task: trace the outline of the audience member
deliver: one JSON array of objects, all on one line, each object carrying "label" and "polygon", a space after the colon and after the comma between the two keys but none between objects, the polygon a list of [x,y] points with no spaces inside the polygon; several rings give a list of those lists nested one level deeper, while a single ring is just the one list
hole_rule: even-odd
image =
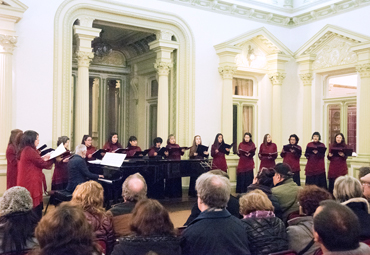
[{"label": "audience member", "polygon": [[273,178],[274,186],[271,191],[274,196],[278,199],[283,215],[283,219],[284,223],[286,223],[291,213],[298,213],[299,209],[297,196],[299,191],[302,188],[296,184],[292,179],[293,175],[290,166],[284,163],[278,163],[274,168],[275,174]]},{"label": "audience member", "polygon": [[[230,214],[238,218],[242,218],[242,217],[239,212],[239,199],[230,194],[230,197],[226,207]],[[198,206],[198,203],[196,202],[193,207],[191,211],[191,213],[186,222],[184,225],[185,226],[189,225],[194,219],[198,217],[201,212]],[[229,179],[229,177],[227,173],[221,170],[211,170],[210,173],[223,176]]]},{"label": "audience member", "polygon": [[103,187],[98,183],[94,181],[88,181],[77,186],[72,196],[72,204],[81,206],[88,221],[91,225],[97,241],[103,242],[106,246],[106,254],[110,254],[114,245],[115,240],[113,228],[112,223],[112,215],[110,212],[106,212],[103,206],[104,200]]},{"label": "audience member", "polygon": [[281,251],[288,249],[288,241],[285,226],[281,219],[275,217],[273,212],[274,208],[271,202],[265,193],[260,190],[254,190],[242,196],[239,201],[240,203],[240,212],[243,216],[242,221],[246,227],[246,231],[250,244],[249,243],[251,254],[257,255],[263,255]]},{"label": "audience member", "polygon": [[360,238],[360,224],[355,214],[347,207],[337,203],[334,201],[327,200],[321,202],[314,215],[313,221],[314,223],[314,235],[315,241],[319,243],[324,255],[370,255],[370,248],[368,245],[359,242]]},{"label": "audience member", "polygon": [[189,224],[183,233],[181,243],[183,255],[212,255],[216,254],[231,255],[245,255],[250,254],[248,240],[243,223],[238,219],[230,214],[225,208],[230,197],[230,191],[231,189],[229,180],[225,177],[207,172],[201,175],[196,182],[196,188],[198,196],[198,206],[201,212],[199,216]]},{"label": "audience member", "polygon": [[98,180],[98,178],[104,178],[104,176],[91,173],[88,168],[85,161],[86,155],[87,150],[85,145],[81,144],[76,146],[76,148],[75,155],[69,160],[68,165],[68,184],[66,189],[68,192],[72,192],[75,190],[76,186],[89,180],[90,179],[94,180]]},{"label": "audience member", "polygon": [[299,211],[300,217],[295,218],[288,221],[288,225],[287,229],[289,244],[289,249],[293,250],[302,255],[310,255],[314,254],[316,250],[320,248],[319,244],[314,242],[314,238],[312,230],[313,228],[313,215],[315,211],[319,206],[320,202],[326,200],[331,199],[331,195],[326,189],[320,188],[315,185],[307,185],[301,190],[298,195],[299,205]]},{"label": "audience member", "polygon": [[252,184],[247,188],[247,192],[249,192],[257,189],[263,191],[268,197],[272,203],[272,204],[274,208],[274,212],[275,216],[281,219],[282,219],[282,213],[281,208],[279,202],[276,197],[272,194],[271,189],[274,186],[273,179],[276,170],[263,167],[257,174]]},{"label": "audience member", "polygon": [[34,231],[38,222],[38,218],[32,209],[33,207],[33,202],[29,191],[23,187],[15,186],[3,192],[4,194],[0,201],[0,254],[8,253],[19,254],[23,251],[31,249],[38,243],[34,237]]},{"label": "audience member", "polygon": [[93,240],[94,237],[91,225],[88,222],[82,210],[79,206],[74,206],[68,202],[64,202],[43,217],[37,227],[35,233],[37,239],[39,243],[39,248],[32,254],[41,255],[96,255],[98,249]]},{"label": "audience member", "polygon": [[370,174],[369,174],[365,175],[366,176],[360,178],[363,190],[363,195],[369,202],[370,198]]},{"label": "audience member", "polygon": [[361,198],[363,194],[361,184],[358,180],[353,177],[349,176],[341,176],[335,181],[333,194],[336,200],[344,205],[348,207],[355,213],[359,220],[361,228],[360,236],[362,239],[366,239],[370,238],[370,214],[369,216],[370,210],[368,201],[364,198]]},{"label": "audience member", "polygon": [[119,243],[115,247],[111,255],[138,255],[147,254],[150,252],[154,252],[161,255],[181,255],[180,240],[175,235],[174,226],[170,219],[167,211],[157,200],[147,199],[142,199],[136,203],[130,222],[130,228],[132,232],[132,235],[120,238]]},{"label": "audience member", "polygon": [[370,167],[360,167],[359,170],[358,178],[360,181],[360,179],[368,174],[370,174]]}]

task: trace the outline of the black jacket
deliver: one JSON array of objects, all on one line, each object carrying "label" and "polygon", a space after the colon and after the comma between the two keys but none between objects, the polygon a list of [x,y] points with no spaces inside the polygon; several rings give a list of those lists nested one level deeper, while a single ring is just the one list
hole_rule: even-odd
[{"label": "black jacket", "polygon": [[356,215],[358,217],[361,228],[361,232],[360,237],[362,239],[369,239],[370,237],[370,215],[368,212],[367,204],[363,202],[350,202],[346,204]]},{"label": "black jacket", "polygon": [[66,189],[68,192],[72,192],[75,190],[76,186],[87,181],[91,179],[94,180],[98,180],[99,176],[99,175],[91,173],[87,167],[85,159],[84,159],[79,155],[74,155],[70,160],[68,163],[68,184]]},{"label": "black jacket", "polygon": [[249,243],[245,227],[239,219],[233,216],[225,209],[217,211],[203,211],[196,219],[192,221],[184,231],[181,239],[182,255],[247,255],[251,254],[249,250]]},{"label": "black jacket", "polygon": [[180,240],[179,238],[171,236],[152,236],[148,237],[134,236],[124,237],[119,239],[119,244],[116,245],[111,255],[144,255],[151,251],[161,255],[181,255]]},{"label": "black jacket", "polygon": [[246,232],[248,236],[250,243],[250,250],[253,255],[263,255],[281,251],[288,249],[288,240],[285,226],[281,219],[275,217],[270,218],[247,218],[241,220],[246,227]]}]

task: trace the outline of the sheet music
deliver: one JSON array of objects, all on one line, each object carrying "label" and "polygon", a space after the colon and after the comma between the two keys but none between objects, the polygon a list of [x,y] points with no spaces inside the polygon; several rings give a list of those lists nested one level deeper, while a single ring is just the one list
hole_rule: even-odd
[{"label": "sheet music", "polygon": [[49,160],[57,157],[61,155],[66,152],[66,150],[63,143],[61,143],[56,149],[56,150],[50,153],[50,158]]},{"label": "sheet music", "polygon": [[102,160],[96,159],[97,160],[92,160],[88,161],[88,163],[95,164],[101,164]]},{"label": "sheet music", "polygon": [[101,162],[101,165],[104,165],[117,167],[121,167],[126,157],[126,154],[115,153],[111,153],[107,152],[103,158]]}]

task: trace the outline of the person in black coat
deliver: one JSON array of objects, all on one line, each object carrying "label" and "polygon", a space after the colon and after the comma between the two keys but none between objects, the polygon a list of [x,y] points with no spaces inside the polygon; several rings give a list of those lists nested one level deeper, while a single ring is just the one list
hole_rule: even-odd
[{"label": "person in black coat", "polygon": [[85,182],[91,179],[92,180],[98,180],[98,178],[104,178],[104,176],[91,173],[87,167],[85,159],[87,150],[85,145],[81,144],[76,147],[76,152],[74,156],[69,160],[68,165],[68,184],[66,190],[66,191],[71,192],[73,192],[77,185]]}]

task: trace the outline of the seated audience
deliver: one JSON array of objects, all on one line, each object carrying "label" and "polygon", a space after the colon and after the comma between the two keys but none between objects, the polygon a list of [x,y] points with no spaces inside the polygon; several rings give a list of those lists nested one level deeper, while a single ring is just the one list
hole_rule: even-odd
[{"label": "seated audience", "polygon": [[87,221],[82,209],[78,206],[74,206],[67,202],[62,203],[53,210],[47,213],[41,220],[36,229],[35,234],[40,247],[31,254],[44,255],[96,255],[98,248],[92,239],[94,238],[91,225]]},{"label": "seated audience", "polygon": [[253,181],[253,184],[249,185],[247,189],[247,192],[249,192],[257,189],[263,191],[268,197],[272,203],[272,204],[274,208],[274,212],[275,216],[281,219],[282,219],[282,213],[279,202],[276,197],[272,194],[271,189],[274,186],[273,179],[276,170],[263,167],[257,174],[257,175]]},{"label": "seated audience", "polygon": [[147,254],[150,252],[162,255],[181,255],[180,240],[175,235],[174,226],[170,219],[167,211],[157,200],[147,199],[142,199],[135,205],[130,222],[130,228],[133,233],[129,236],[120,238],[119,243],[115,247],[111,255],[138,255]]},{"label": "seated audience", "polygon": [[32,249],[37,243],[36,239],[34,237],[34,231],[38,222],[38,218],[32,209],[33,207],[33,201],[29,191],[23,187],[15,186],[5,191],[0,201],[0,254],[8,253],[19,254],[23,251]]},{"label": "seated audience", "polygon": [[85,145],[81,144],[76,146],[76,151],[74,156],[69,160],[68,165],[68,184],[66,189],[68,192],[72,192],[75,190],[76,186],[89,180],[90,179],[94,180],[98,180],[98,178],[104,178],[104,176],[91,173],[87,167],[85,159],[87,150]]},{"label": "seated audience", "polygon": [[368,201],[364,198],[361,198],[363,194],[361,184],[358,180],[353,177],[349,176],[342,176],[337,178],[334,185],[334,189],[333,194],[336,200],[344,205],[348,207],[355,213],[359,220],[361,228],[360,238],[365,239],[370,239],[370,216],[369,214],[370,210]]},{"label": "seated audience", "polygon": [[265,193],[260,190],[254,190],[242,196],[239,201],[240,203],[240,212],[243,216],[242,222],[243,222],[246,228],[246,233],[250,242],[249,246],[252,255],[267,255],[271,253],[287,250],[288,246],[288,241],[285,226],[281,219],[275,217],[273,211],[274,209],[272,204]]},{"label": "seated audience", "polygon": [[[242,217],[239,212],[239,199],[230,194],[230,197],[228,202],[226,208],[229,212],[229,213],[238,218],[242,218]],[[201,212],[198,206],[198,203],[196,202],[193,207],[191,211],[191,213],[186,222],[184,225],[185,226],[189,225],[194,219],[198,217]],[[221,170],[211,170],[210,173],[223,176],[229,179],[229,177],[227,173]]]},{"label": "seated audience", "polygon": [[319,243],[324,255],[370,255],[370,247],[364,243],[360,243],[360,224],[355,214],[347,207],[337,203],[334,201],[327,200],[321,202],[314,215],[313,221],[314,223],[314,235],[315,241]]},{"label": "seated audience", "polygon": [[358,178],[360,181],[360,179],[368,174],[370,174],[370,167],[360,167],[359,170]]},{"label": "seated audience", "polygon": [[216,254],[231,255],[246,255],[250,254],[249,247],[248,238],[245,232],[245,228],[243,224],[240,220],[233,216],[225,209],[230,196],[231,185],[229,180],[226,177],[208,172],[201,175],[196,182],[196,188],[198,196],[198,206],[201,212],[199,216],[189,224],[183,233],[181,243],[183,255],[212,255]]},{"label": "seated audience", "polygon": [[360,178],[363,190],[363,195],[369,202],[370,198],[370,174],[365,175],[364,177]]},{"label": "seated audience", "polygon": [[300,217],[295,218],[288,221],[287,231],[289,243],[289,249],[293,250],[302,255],[312,255],[320,248],[319,244],[314,242],[314,238],[312,230],[313,228],[313,215],[315,211],[319,206],[320,202],[326,200],[331,199],[331,195],[326,189],[320,188],[315,185],[308,185],[303,188],[298,194],[299,206],[299,211]]},{"label": "seated audience", "polygon": [[297,196],[299,191],[302,188],[296,184],[292,179],[293,175],[290,166],[284,163],[279,163],[274,167],[275,173],[273,178],[274,186],[271,191],[274,196],[278,199],[283,215],[282,220],[286,223],[291,213],[298,213],[299,209]]},{"label": "seated audience", "polygon": [[88,221],[91,225],[97,241],[103,242],[106,247],[106,254],[110,254],[114,245],[115,240],[113,228],[112,223],[112,215],[110,212],[106,212],[103,207],[104,197],[104,191],[102,185],[94,181],[88,181],[77,186],[73,193],[71,202],[73,205],[77,205],[81,206]]}]

